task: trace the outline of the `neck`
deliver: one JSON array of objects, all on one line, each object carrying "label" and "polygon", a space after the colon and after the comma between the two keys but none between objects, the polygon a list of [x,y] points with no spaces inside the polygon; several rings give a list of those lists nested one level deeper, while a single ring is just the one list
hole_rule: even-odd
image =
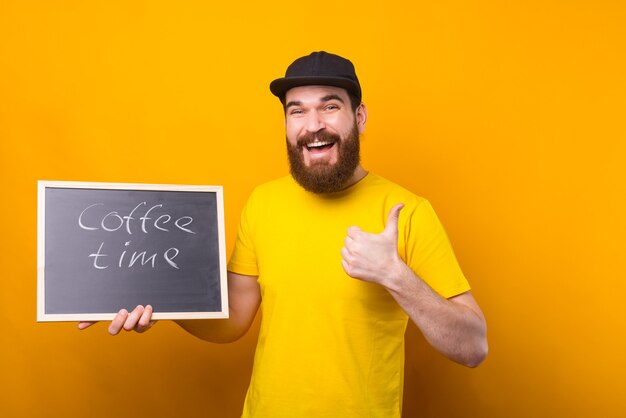
[{"label": "neck", "polygon": [[344,189],[347,189],[361,180],[367,175],[367,171],[364,170],[361,165],[358,165],[354,172],[354,173],[345,185]]}]

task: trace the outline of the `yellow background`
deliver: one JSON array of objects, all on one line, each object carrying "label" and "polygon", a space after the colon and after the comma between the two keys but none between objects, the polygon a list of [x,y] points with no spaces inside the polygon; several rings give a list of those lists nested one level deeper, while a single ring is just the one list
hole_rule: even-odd
[{"label": "yellow background", "polygon": [[80,333],[72,323],[36,324],[36,183],[37,179],[224,185],[227,245],[230,254],[241,207],[254,185],[287,173],[281,107],[267,87],[294,58],[320,48],[350,57],[356,65],[371,116],[363,140],[364,166],[428,198],[442,219],[489,324],[490,355],[479,369],[469,370],[448,362],[427,346],[415,328],[408,331],[405,401],[405,417],[623,417],[626,413],[623,378],[626,370],[625,287],[626,132],[624,115],[626,91],[626,6],[619,0],[573,0],[394,2],[297,2],[45,1],[3,0],[0,4],[0,411],[2,417],[238,417],[247,385],[258,324],[244,339],[231,345],[212,345],[193,338],[173,324],[163,321],[147,334],[109,337],[104,323]]}]

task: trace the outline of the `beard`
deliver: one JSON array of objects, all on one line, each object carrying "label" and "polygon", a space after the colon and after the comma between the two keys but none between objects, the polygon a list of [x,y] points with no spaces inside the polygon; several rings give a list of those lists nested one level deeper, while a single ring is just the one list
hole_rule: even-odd
[{"label": "beard", "polygon": [[[358,129],[356,121],[350,133],[343,141],[338,135],[324,131],[306,134],[299,138],[296,145],[291,145],[287,139],[287,148],[291,175],[305,190],[315,193],[332,193],[344,189],[354,173],[360,162],[360,145]],[[315,162],[307,167],[304,162],[302,150],[308,144],[316,140],[333,142],[337,149],[337,162],[333,164],[325,162]]]}]

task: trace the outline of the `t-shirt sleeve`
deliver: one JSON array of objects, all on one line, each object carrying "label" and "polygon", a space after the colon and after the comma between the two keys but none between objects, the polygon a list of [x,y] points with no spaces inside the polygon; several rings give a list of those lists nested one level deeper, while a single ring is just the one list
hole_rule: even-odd
[{"label": "t-shirt sleeve", "polygon": [[470,287],[458,263],[446,233],[442,225],[430,204],[427,200],[421,200],[410,214],[404,229],[405,239],[405,261],[421,279],[425,281],[429,286],[444,298],[449,298],[468,291]]},{"label": "t-shirt sleeve", "polygon": [[238,274],[257,276],[259,274],[254,240],[254,193],[248,200],[242,211],[235,244],[228,266],[228,270]]}]

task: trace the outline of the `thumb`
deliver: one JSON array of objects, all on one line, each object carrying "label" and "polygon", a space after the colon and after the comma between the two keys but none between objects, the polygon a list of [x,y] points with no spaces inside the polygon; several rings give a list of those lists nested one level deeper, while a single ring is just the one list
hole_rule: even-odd
[{"label": "thumb", "polygon": [[399,203],[394,206],[390,211],[388,215],[388,219],[383,234],[396,236],[398,229],[398,220],[400,211],[403,209],[404,205],[403,203]]}]

